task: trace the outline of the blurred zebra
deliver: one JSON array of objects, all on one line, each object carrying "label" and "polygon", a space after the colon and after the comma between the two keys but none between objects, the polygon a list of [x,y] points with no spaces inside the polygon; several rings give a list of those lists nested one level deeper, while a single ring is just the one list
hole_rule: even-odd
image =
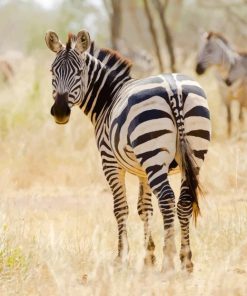
[{"label": "blurred zebra", "polygon": [[219,90],[224,103],[227,109],[228,133],[229,137],[231,134],[232,121],[231,116],[231,100],[237,100],[240,105],[239,119],[242,124],[243,120],[243,108],[247,106],[247,66],[247,59],[245,54],[238,52],[232,47],[225,37],[218,33],[210,32],[203,35],[197,59],[196,72],[200,75],[204,73],[210,66],[216,66],[216,75],[219,85]]},{"label": "blurred zebra", "polygon": [[244,53],[240,52],[236,58],[234,63],[231,65],[227,76],[225,80],[226,84],[229,86],[230,86],[237,81],[241,81],[245,80],[245,84],[246,86],[247,72],[247,53]]},{"label": "blurred zebra", "polygon": [[54,103],[51,109],[51,113],[58,124],[68,123],[72,106],[78,105],[91,120],[95,130],[96,141],[102,160],[103,171],[112,191],[114,202],[114,212],[118,226],[118,260],[123,261],[127,260],[128,248],[126,221],[129,213],[124,179],[126,171],[138,176],[140,186],[138,204],[138,213],[144,224],[144,236],[146,252],[145,261],[148,265],[155,262],[154,252],[155,246],[151,235],[150,220],[153,214],[151,199],[152,192],[156,195],[163,220],[165,233],[163,250],[164,254],[163,270],[173,268],[173,256],[175,252],[174,231],[175,199],[173,191],[168,180],[168,172],[178,164],[182,172],[181,190],[177,208],[178,217],[181,225],[181,246],[180,257],[183,267],[189,271],[193,269],[190,246],[189,233],[189,226],[190,218],[193,212],[196,218],[199,213],[198,196],[199,183],[198,179],[199,171],[207,151],[210,138],[210,122],[208,106],[205,94],[197,82],[181,74],[165,74],[138,80],[131,79],[129,73],[131,65],[116,52],[108,49],[95,49],[94,44],[90,42],[89,32],[83,30],[79,32],[77,36],[70,34],[66,46],[62,44],[55,32],[48,31],[45,38],[48,48],[56,53],[56,57],[51,67]]}]

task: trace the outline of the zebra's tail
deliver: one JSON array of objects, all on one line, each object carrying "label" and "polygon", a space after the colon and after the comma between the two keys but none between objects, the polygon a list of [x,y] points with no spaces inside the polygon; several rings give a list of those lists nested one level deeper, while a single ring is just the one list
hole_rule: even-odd
[{"label": "zebra's tail", "polygon": [[202,191],[199,183],[196,163],[193,157],[192,151],[189,144],[184,136],[180,141],[180,147],[182,166],[182,170],[186,177],[187,185],[188,185],[192,200],[192,209],[193,219],[196,225],[198,215],[200,215],[200,210],[198,198],[199,195]]}]

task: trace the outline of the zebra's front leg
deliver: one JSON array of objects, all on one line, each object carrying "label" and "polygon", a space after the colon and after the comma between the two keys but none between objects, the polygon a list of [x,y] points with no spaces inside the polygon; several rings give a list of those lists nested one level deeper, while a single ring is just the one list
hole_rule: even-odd
[{"label": "zebra's front leg", "polygon": [[114,210],[114,214],[116,218],[118,226],[118,255],[116,259],[118,261],[123,262],[127,261],[128,257],[129,246],[128,243],[126,223],[129,212],[126,196],[125,181],[125,170],[120,168],[116,168],[107,172],[105,172],[107,180],[111,188],[113,195]]},{"label": "zebra's front leg", "polygon": [[180,224],[181,230],[181,241],[180,258],[182,266],[182,269],[186,269],[189,272],[193,272],[192,254],[190,246],[190,240],[189,231],[190,219],[192,215],[193,207],[191,194],[184,178],[182,181],[180,197],[177,206],[177,213]]},{"label": "zebra's front leg", "polygon": [[155,245],[152,238],[150,224],[151,217],[153,216],[153,211],[152,202],[151,200],[152,196],[150,188],[147,181],[147,178],[139,178],[140,183],[139,188],[139,192],[138,205],[137,207],[138,213],[141,219],[144,223],[144,244],[146,252],[145,258],[144,259],[144,263],[147,265],[151,265],[155,263],[155,254],[154,256]]}]

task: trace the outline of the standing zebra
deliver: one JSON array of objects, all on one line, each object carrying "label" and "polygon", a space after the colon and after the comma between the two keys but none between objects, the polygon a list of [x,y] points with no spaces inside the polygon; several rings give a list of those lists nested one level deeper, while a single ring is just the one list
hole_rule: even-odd
[{"label": "standing zebra", "polygon": [[51,113],[58,124],[68,123],[72,106],[78,105],[91,120],[95,130],[96,141],[102,160],[103,171],[112,191],[114,200],[114,212],[118,226],[118,259],[122,261],[127,260],[128,246],[126,223],[129,211],[127,202],[124,176],[126,171],[139,177],[140,188],[137,208],[141,219],[144,223],[144,236],[146,252],[145,262],[150,264],[155,262],[154,250],[155,246],[151,235],[150,222],[153,211],[151,200],[151,192],[157,197],[160,210],[162,214],[165,234],[163,251],[164,255],[163,270],[173,268],[173,256],[175,252],[174,231],[175,199],[173,191],[169,184],[168,177],[169,170],[179,165],[182,173],[181,191],[177,207],[178,216],[181,226],[181,247],[180,256],[182,267],[192,272],[193,267],[189,236],[189,222],[193,211],[196,217],[199,212],[198,197],[197,193],[199,188],[198,174],[208,148],[210,136],[210,123],[208,106],[205,94],[197,82],[181,74],[165,74],[138,80],[132,79],[129,74],[131,66],[129,62],[121,57],[118,53],[108,49],[102,49],[96,50],[90,41],[89,32],[82,30],[76,36],[70,33],[66,47],[62,44],[55,32],[48,31],[45,37],[46,43],[49,49],[56,53],[56,57],[51,67],[54,103],[51,109]]},{"label": "standing zebra", "polygon": [[235,51],[226,39],[220,33],[210,32],[203,35],[197,60],[196,71],[199,75],[203,74],[210,66],[216,66],[216,76],[219,83],[219,90],[223,101],[226,106],[227,110],[228,134],[230,137],[231,133],[231,104],[232,100],[237,100],[240,105],[239,119],[241,124],[243,121],[243,108],[247,106],[247,67],[247,58],[245,54]]}]

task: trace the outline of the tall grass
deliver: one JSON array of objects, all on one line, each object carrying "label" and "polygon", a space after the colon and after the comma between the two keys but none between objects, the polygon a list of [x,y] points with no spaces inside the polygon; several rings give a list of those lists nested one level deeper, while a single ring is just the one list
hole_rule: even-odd
[{"label": "tall grass", "polygon": [[[247,185],[246,174],[247,160],[246,153],[247,144],[245,138],[227,140],[226,135],[226,118],[212,73],[199,79],[207,92],[212,116],[213,132],[213,140],[201,176],[206,198],[201,199],[202,215],[197,228],[192,227],[192,247],[195,266],[194,274],[189,276],[180,271],[178,256],[176,262],[176,272],[170,276],[159,272],[162,258],[162,223],[156,201],[154,197],[154,219],[152,226],[156,246],[157,266],[150,270],[143,267],[143,226],[137,214],[136,208],[138,187],[136,177],[127,176],[130,215],[128,225],[131,249],[129,265],[120,267],[113,265],[116,248],[117,229],[112,210],[112,197],[102,174],[100,159],[96,149],[92,126],[79,109],[73,110],[69,124],[65,126],[56,125],[49,113],[52,102],[51,93],[50,60],[45,56],[24,58],[18,66],[15,77],[9,84],[1,86],[0,93],[1,102],[0,115],[0,186],[1,190],[0,203],[0,295],[204,295],[246,295],[247,253],[247,212],[246,199]],[[170,179],[177,194],[180,184],[180,175],[173,175]],[[184,65],[186,74],[191,72],[191,61]],[[176,242],[179,247],[179,225],[176,224]]]}]

